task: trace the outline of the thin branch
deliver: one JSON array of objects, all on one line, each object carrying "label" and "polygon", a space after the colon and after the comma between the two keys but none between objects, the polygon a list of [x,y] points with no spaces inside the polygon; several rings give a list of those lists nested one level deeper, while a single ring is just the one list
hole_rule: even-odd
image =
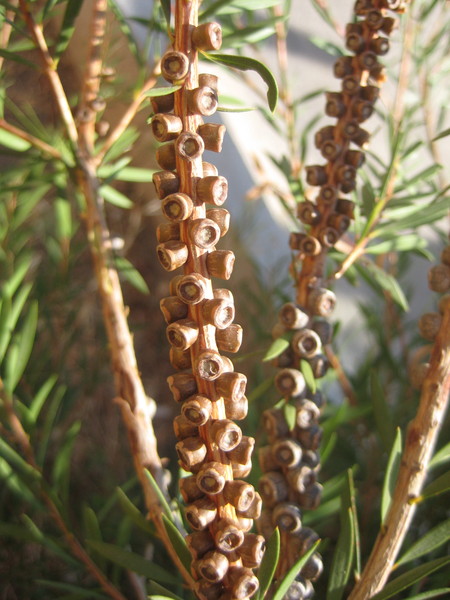
[{"label": "thin branch", "polygon": [[[5,12],[4,22],[2,28],[0,32],[0,48],[5,49],[7,48],[10,37],[12,30],[12,23],[14,20],[16,14],[15,10],[10,9]],[[11,7],[16,7],[18,3],[18,0],[11,0],[10,3]],[[2,69],[4,58],[3,56],[0,56],[0,70]]]},{"label": "thin branch", "polygon": [[95,138],[95,124],[97,112],[95,109],[95,102],[98,98],[100,86],[100,80],[102,68],[102,51],[106,26],[107,0],[95,0],[92,10],[91,28],[90,37],[90,43],[83,82],[83,86],[79,110],[79,124],[78,129],[80,137],[80,141],[86,154],[92,155]]},{"label": "thin branch", "polygon": [[42,27],[35,22],[28,8],[28,3],[24,0],[19,0],[20,8],[24,19],[38,50],[42,64],[44,73],[48,79],[69,138],[73,145],[76,146],[78,139],[78,134],[74,119],[62,84],[56,69],[56,65],[51,56],[45,39],[43,33]]},{"label": "thin branch", "polygon": [[5,119],[0,118],[0,128],[11,133],[27,142],[31,145],[42,151],[44,153],[58,160],[62,160],[62,156],[58,150],[45,142],[23,130],[12,125],[4,120]]},{"label": "thin branch", "polygon": [[[56,525],[63,535],[65,540],[73,555],[82,562],[104,591],[114,600],[127,600],[121,593],[106,577],[87,553],[81,543],[67,527],[65,522],[55,503],[46,491],[43,486],[39,486],[39,492],[48,509],[51,516]],[[25,431],[17,415],[14,410],[13,404],[11,399],[4,389],[0,380],[0,391],[8,420],[15,441],[20,447],[27,463],[37,471],[41,473],[41,470],[36,462],[33,450],[28,435]]]},{"label": "thin branch", "polygon": [[450,390],[450,301],[447,301],[443,314],[441,329],[436,339],[431,357],[429,370],[423,385],[419,407],[416,415],[408,428],[400,469],[390,508],[374,546],[370,557],[359,581],[350,595],[348,600],[366,600],[382,589],[392,570],[394,563],[410,524],[417,504],[420,500],[421,490],[427,474],[428,465],[444,418]]},{"label": "thin branch", "polygon": [[156,65],[151,75],[144,84],[135,97],[133,101],[126,110],[119,121],[109,134],[95,156],[95,164],[99,165],[108,151],[123,133],[134,118],[145,98],[144,93],[155,86],[157,79],[157,73],[160,65]]},{"label": "thin branch", "polygon": [[324,345],[324,350],[325,354],[330,362],[331,366],[336,373],[337,378],[342,389],[351,406],[357,406],[358,404],[355,392],[351,383],[346,374],[338,357],[335,353],[333,349],[331,344]]}]

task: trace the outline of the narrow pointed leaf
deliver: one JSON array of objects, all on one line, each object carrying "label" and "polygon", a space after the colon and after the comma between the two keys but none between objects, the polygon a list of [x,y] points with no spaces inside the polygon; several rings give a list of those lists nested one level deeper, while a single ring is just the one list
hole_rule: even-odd
[{"label": "narrow pointed leaf", "polygon": [[58,59],[65,51],[71,39],[75,29],[75,21],[83,4],[83,0],[68,0],[65,11],[61,28],[56,46],[55,54]]},{"label": "narrow pointed leaf", "polygon": [[80,563],[76,560],[61,547],[57,541],[39,529],[32,519],[25,514],[21,514],[21,519],[26,527],[33,536],[35,542],[40,544],[49,550],[68,564],[76,566]]},{"label": "narrow pointed leaf", "polygon": [[108,600],[109,596],[106,596],[100,593],[93,590],[89,590],[84,587],[82,588],[71,584],[40,579],[38,579],[35,583],[45,588],[77,594],[79,598],[86,598],[87,600],[94,599],[104,600]]},{"label": "narrow pointed leaf", "polygon": [[407,562],[414,560],[426,554],[431,552],[447,542],[450,538],[450,520],[449,518],[432,529],[416,542],[400,557],[395,566],[396,567]]},{"label": "narrow pointed leaf", "polygon": [[159,500],[161,506],[165,515],[170,521],[174,522],[172,511],[164,495],[160,489],[153,476],[147,469],[144,472],[152,487]]},{"label": "narrow pointed leaf", "polygon": [[0,126],[0,144],[15,151],[19,152],[23,152],[27,150],[31,147],[30,143],[16,135],[8,131],[3,130]]},{"label": "narrow pointed leaf", "polygon": [[450,128],[443,131],[435,137],[432,141],[436,141],[445,137],[450,136]]},{"label": "narrow pointed leaf", "polygon": [[429,468],[432,469],[442,465],[449,461],[450,461],[450,441],[434,455],[431,460],[429,464]]},{"label": "narrow pointed leaf", "polygon": [[151,594],[158,595],[162,595],[173,600],[183,600],[177,595],[163,586],[159,584],[154,581],[150,581],[147,587],[148,587],[147,591]]},{"label": "narrow pointed leaf", "polygon": [[54,387],[57,381],[57,376],[53,375],[47,379],[38,391],[32,401],[29,408],[29,416],[34,424],[38,418],[41,411],[50,393]]},{"label": "narrow pointed leaf", "polygon": [[439,588],[441,589],[432,590],[418,594],[418,595],[411,596],[407,599],[410,600],[427,600],[431,598],[434,598],[445,595],[449,596],[450,594],[450,588]]},{"label": "narrow pointed leaf", "polygon": [[444,567],[450,563],[450,557],[443,557],[421,565],[401,575],[386,585],[383,590],[374,596],[373,596],[372,600],[386,600],[395,596],[400,592],[426,577],[435,571]]},{"label": "narrow pointed leaf", "polygon": [[317,389],[317,385],[312,368],[309,362],[304,359],[300,359],[300,369],[304,377],[306,383],[309,388],[314,395]]},{"label": "narrow pointed leaf", "polygon": [[146,519],[139,510],[132,502],[121,488],[117,487],[116,490],[117,497],[120,505],[122,509],[125,513],[133,522],[138,527],[144,531],[150,534],[154,534],[155,530],[151,522]]},{"label": "narrow pointed leaf", "polygon": [[287,592],[290,586],[296,578],[302,568],[311,556],[316,550],[321,541],[319,540],[294,564],[288,572],[280,583],[274,595],[272,600],[282,600]]},{"label": "narrow pointed leaf", "polygon": [[450,490],[450,471],[448,471],[442,475],[425,487],[421,495],[421,500],[434,496],[438,495]]},{"label": "narrow pointed leaf", "polygon": [[144,279],[137,269],[125,258],[123,257],[116,256],[114,261],[117,269],[120,275],[125,279],[136,289],[143,294],[148,295],[150,291]]},{"label": "narrow pointed leaf", "polygon": [[112,562],[124,568],[140,575],[166,583],[172,583],[174,579],[174,575],[158,565],[133,552],[127,551],[113,544],[90,540],[86,540],[89,546],[103,556]]},{"label": "narrow pointed leaf", "polygon": [[166,530],[168,536],[172,544],[176,551],[178,556],[188,572],[190,572],[191,566],[192,557],[190,552],[186,544],[185,539],[173,522],[163,514],[163,523]]},{"label": "narrow pointed leaf", "polygon": [[274,340],[270,346],[262,360],[265,362],[272,360],[282,354],[289,346],[289,340],[284,337],[281,337]]},{"label": "narrow pointed leaf", "polygon": [[252,70],[258,73],[264,81],[268,87],[267,94],[267,98],[269,107],[272,112],[275,110],[278,98],[278,85],[272,73],[264,64],[257,60],[252,58],[241,56],[236,56],[225,54],[203,54],[208,60],[234,68],[241,70]]},{"label": "narrow pointed leaf", "polygon": [[375,370],[372,370],[370,376],[370,389],[375,419],[378,431],[385,450],[389,453],[395,439],[395,428],[392,420],[390,411],[386,401],[386,395],[383,390],[378,374]]},{"label": "narrow pointed leaf", "polygon": [[168,95],[173,93],[181,89],[181,85],[176,85],[174,86],[158,87],[152,88],[146,91],[141,95],[144,97],[158,97]]},{"label": "narrow pointed leaf", "polygon": [[278,562],[280,553],[280,534],[277,527],[273,532],[267,543],[267,546],[257,574],[259,582],[259,599],[263,600],[267,591],[269,588],[274,576]]},{"label": "narrow pointed leaf", "polygon": [[102,185],[100,188],[100,192],[104,199],[108,202],[112,204],[121,208],[127,209],[132,208],[133,202],[126,196],[117,190],[107,185]]},{"label": "narrow pointed leaf", "polygon": [[402,440],[401,431],[398,427],[397,430],[396,435],[389,458],[386,470],[383,486],[381,502],[381,523],[383,523],[390,507],[396,483],[401,460],[402,446]]}]

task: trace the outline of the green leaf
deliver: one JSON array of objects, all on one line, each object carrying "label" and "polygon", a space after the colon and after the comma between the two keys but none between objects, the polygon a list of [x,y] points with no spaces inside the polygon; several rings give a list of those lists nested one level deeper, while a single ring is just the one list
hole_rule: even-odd
[{"label": "green leaf", "polygon": [[102,185],[99,190],[100,193],[106,201],[112,204],[121,208],[128,209],[133,208],[133,203],[130,199],[120,192],[113,188],[107,185]]},{"label": "green leaf", "polygon": [[338,57],[344,55],[343,48],[321,37],[317,36],[310,36],[309,41],[318,48],[324,51],[330,55]]},{"label": "green leaf", "polygon": [[91,540],[87,540],[88,545],[97,552],[112,562],[128,570],[130,570],[140,575],[169,584],[174,582],[174,574],[169,572],[160,566],[150,561],[135,553],[123,549],[113,544]]},{"label": "green leaf", "polygon": [[163,595],[163,597],[169,598],[173,600],[184,600],[163,586],[151,580],[148,584],[148,589],[147,591],[155,596],[159,596]]},{"label": "green leaf", "polygon": [[295,563],[287,573],[277,588],[273,596],[272,600],[282,600],[287,592],[290,586],[296,578],[298,574],[310,557],[316,550],[321,541],[319,540]]},{"label": "green leaf", "polygon": [[163,14],[166,21],[167,28],[170,28],[171,10],[171,0],[160,0]]},{"label": "green leaf", "polygon": [[450,563],[450,557],[443,557],[421,565],[401,575],[394,580],[388,583],[381,592],[373,596],[371,600],[386,600],[393,597],[400,592],[426,577],[435,571],[445,566]]},{"label": "green leaf", "polygon": [[39,579],[34,582],[45,588],[51,589],[59,591],[64,591],[73,593],[78,595],[79,598],[85,598],[88,600],[92,599],[107,600],[109,597],[95,591],[86,589],[86,587],[81,588],[75,585],[64,583],[46,580]]},{"label": "green leaf", "polygon": [[38,312],[37,301],[34,301],[31,305],[22,328],[15,340],[15,344],[10,347],[6,359],[6,372],[4,384],[9,393],[13,392],[21,378],[25,369],[31,354],[37,328]]},{"label": "green leaf", "polygon": [[355,266],[361,274],[365,274],[365,279],[370,285],[376,289],[379,288],[389,293],[393,301],[395,302],[406,312],[409,308],[408,302],[396,279],[379,267],[370,261],[367,261],[364,265],[360,264]]},{"label": "green leaf", "polygon": [[18,257],[16,262],[14,266],[14,273],[3,285],[1,292],[3,298],[7,297],[11,298],[15,292],[21,284],[27,274],[32,262],[32,257],[28,255],[23,255],[20,257]]},{"label": "green leaf", "polygon": [[288,425],[289,429],[289,430],[293,430],[295,426],[296,420],[296,407],[290,404],[283,401],[284,403],[283,407],[283,411],[284,417]]},{"label": "green leaf", "polygon": [[53,480],[60,496],[65,506],[69,501],[69,490],[71,466],[71,461],[74,445],[79,432],[81,428],[81,421],[75,421],[67,431],[65,432],[63,444],[58,450],[53,467]]},{"label": "green leaf", "polygon": [[370,373],[370,392],[374,411],[374,415],[378,431],[385,450],[389,452],[392,447],[395,437],[395,428],[392,419],[390,410],[386,400],[386,394],[385,394],[381,383],[377,371],[373,370]]},{"label": "green leaf", "polygon": [[450,460],[450,442],[447,444],[437,452],[433,456],[429,464],[429,469],[433,469],[444,464]]},{"label": "green leaf", "polygon": [[279,0],[218,0],[212,4],[200,14],[199,19],[202,22],[214,15],[231,14],[245,10],[245,11],[254,11],[269,8],[279,3]]},{"label": "green leaf", "polygon": [[449,595],[450,589],[450,588],[441,588],[439,589],[433,590],[426,592],[421,593],[417,595],[411,596],[408,597],[408,600],[426,600],[444,595]]},{"label": "green leaf", "polygon": [[145,518],[140,511],[132,502],[125,493],[119,486],[116,490],[117,497],[120,505],[122,509],[125,513],[137,527],[151,535],[155,533],[155,529],[151,522],[146,519]]},{"label": "green leaf", "polygon": [[258,73],[267,85],[268,87],[267,96],[269,107],[272,112],[275,110],[278,98],[278,85],[271,71],[266,66],[256,59],[240,56],[235,56],[224,54],[211,54],[201,53],[204,57],[211,61],[241,70],[252,70]]},{"label": "green leaf", "polygon": [[270,586],[274,576],[280,555],[280,534],[277,526],[268,540],[264,555],[260,564],[257,575],[259,582],[259,592],[258,599],[263,600]]},{"label": "green leaf", "polygon": [[145,468],[144,472],[153,490],[157,496],[164,513],[170,521],[174,522],[172,511],[164,495],[155,480],[152,474]]},{"label": "green leaf", "polygon": [[152,182],[153,175],[156,170],[133,167],[125,167],[118,172],[115,178],[120,181],[135,182],[141,182],[143,183]]},{"label": "green leaf", "polygon": [[450,538],[450,519],[448,519],[441,523],[428,532],[420,539],[411,546],[399,559],[394,566],[395,569],[402,564],[416,559],[426,554],[431,552],[447,542]]},{"label": "green leaf", "polygon": [[369,254],[379,255],[391,252],[405,252],[414,250],[418,248],[426,248],[428,244],[426,239],[414,233],[414,234],[403,235],[372,245],[367,245],[365,252]]},{"label": "green leaf", "polygon": [[307,385],[310,389],[313,394],[317,391],[317,383],[313,373],[312,368],[309,362],[304,359],[300,359],[300,370],[304,377],[305,381]]},{"label": "green leaf", "polygon": [[14,134],[1,128],[0,125],[0,144],[15,151],[19,152],[23,152],[31,148],[31,144],[25,140]]},{"label": "green leaf", "polygon": [[57,377],[58,376],[54,375],[49,377],[39,389],[32,401],[29,408],[29,414],[31,421],[35,423],[38,418],[43,406],[44,406],[45,402],[57,381]]},{"label": "green leaf", "polygon": [[37,64],[33,62],[26,59],[20,55],[18,53],[9,51],[4,49],[0,49],[0,57],[25,65],[34,69],[37,68]]},{"label": "green leaf", "polygon": [[149,294],[150,292],[146,283],[144,279],[139,272],[126,258],[122,257],[116,256],[114,260],[117,269],[120,275],[122,275],[133,287],[139,291],[144,294]]},{"label": "green leaf", "polygon": [[182,85],[173,85],[175,86],[158,87],[149,89],[142,94],[143,97],[158,97],[162,96],[169,95],[181,89]]},{"label": "green leaf", "polygon": [[145,63],[144,58],[139,49],[139,46],[133,34],[133,32],[129,25],[125,16],[116,0],[108,0],[108,3],[118,23],[120,28],[128,43],[128,48],[130,52],[136,60],[139,66],[143,67]]},{"label": "green leaf", "polygon": [[432,141],[436,141],[445,137],[450,136],[450,128],[447,129],[443,131],[434,138],[433,139]]},{"label": "green leaf", "polygon": [[30,517],[24,513],[20,517],[25,526],[32,535],[35,542],[41,545],[49,550],[69,565],[79,566],[79,563],[59,545],[59,542],[55,540],[46,533],[40,530]]},{"label": "green leaf", "polygon": [[350,577],[354,560],[356,545],[356,540],[360,541],[355,529],[356,525],[356,512],[353,511],[354,497],[354,487],[352,475],[350,468],[347,472],[347,483],[341,495],[341,511],[340,518],[341,528],[335,551],[333,557],[327,592],[326,600],[340,600],[343,594],[346,585]]},{"label": "green leaf", "polygon": [[54,200],[54,204],[56,219],[56,234],[59,241],[61,242],[69,240],[72,236],[73,232],[73,226],[70,202],[65,198],[58,197]]},{"label": "green leaf", "polygon": [[402,437],[400,428],[397,428],[395,439],[391,451],[386,469],[381,500],[381,523],[384,523],[388,511],[390,507],[396,483],[401,460],[402,448]]},{"label": "green leaf", "polygon": [[274,359],[280,355],[289,347],[290,342],[285,335],[274,340],[267,351],[262,360],[263,362],[267,362]]},{"label": "green leaf", "polygon": [[58,60],[66,49],[71,39],[75,29],[75,21],[83,4],[83,0],[68,0],[61,28],[55,49],[55,55]]},{"label": "green leaf", "polygon": [[172,521],[163,514],[163,523],[166,530],[168,536],[176,552],[182,563],[188,572],[190,572],[191,566],[192,557],[190,552],[186,544],[184,537]]},{"label": "green leaf", "polygon": [[421,501],[427,498],[434,496],[439,495],[450,490],[450,471],[448,471],[442,475],[425,487],[418,501]]}]

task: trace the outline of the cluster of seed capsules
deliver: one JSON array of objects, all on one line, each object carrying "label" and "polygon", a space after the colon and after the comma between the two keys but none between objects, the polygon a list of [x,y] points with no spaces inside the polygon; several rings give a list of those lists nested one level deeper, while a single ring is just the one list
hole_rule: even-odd
[{"label": "cluster of seed capsules", "polygon": [[[357,0],[354,9],[357,20],[346,27],[346,47],[353,55],[339,57],[334,66],[334,75],[342,80],[341,91],[326,93],[326,115],[336,118],[336,123],[322,128],[315,134],[315,143],[327,164],[306,167],[307,184],[320,188],[314,200],[305,200],[298,205],[297,216],[306,228],[305,232],[291,234],[290,246],[303,262],[297,281],[297,304],[289,303],[281,308],[278,323],[274,330],[274,338],[290,332],[290,346],[275,362],[280,369],[275,378],[275,385],[285,401],[285,405],[265,411],[263,419],[269,445],[260,449],[260,464],[264,473],[258,486],[265,505],[259,523],[261,533],[266,536],[274,526],[278,526],[282,535],[282,558],[277,573],[280,578],[319,538],[314,531],[302,525],[302,510],[314,509],[320,504],[321,486],[316,480],[320,465],[319,447],[322,435],[319,420],[324,400],[322,394],[309,388],[301,371],[301,360],[308,364],[308,369],[315,379],[323,378],[330,366],[322,348],[331,342],[332,328],[329,319],[335,305],[335,294],[322,286],[326,252],[335,244],[349,227],[354,214],[354,202],[343,196],[355,190],[357,169],[365,162],[362,149],[368,141],[370,134],[360,126],[372,114],[384,73],[378,58],[389,51],[388,36],[397,22],[387,11],[403,12],[406,3],[401,1],[375,0]],[[312,582],[320,576],[322,569],[321,556],[315,552],[304,567],[286,596],[290,600],[310,599],[314,593]],[[286,408],[289,404],[295,411],[295,426],[291,429],[286,418]]]},{"label": "cluster of seed capsules", "polygon": [[184,22],[181,28],[176,21],[174,48],[162,56],[161,71],[166,80],[180,86],[179,91],[152,99],[154,114],[151,124],[155,138],[163,144],[157,149],[157,161],[163,170],[154,174],[154,183],[167,221],[159,226],[157,254],[162,265],[169,272],[183,266],[183,273],[172,278],[169,296],[161,300],[161,309],[167,324],[167,338],[171,345],[170,360],[176,372],[167,379],[173,396],[181,405],[181,414],[175,418],[174,427],[178,440],[176,447],[180,466],[191,474],[179,480],[181,495],[186,503],[185,516],[194,531],[185,539],[193,557],[192,570],[198,597],[208,600],[247,600],[257,591],[259,583],[252,570],[259,565],[264,549],[264,537],[250,532],[254,521],[261,513],[261,498],[252,486],[243,480],[250,472],[254,439],[244,435],[235,421],[246,417],[248,406],[245,375],[235,372],[231,360],[221,352],[237,352],[242,341],[242,328],[233,322],[235,314],[232,294],[228,289],[212,287],[211,278],[230,279],[234,261],[233,251],[216,249],[217,242],[229,229],[229,213],[222,206],[227,197],[227,182],[213,165],[202,160],[204,149],[220,152],[225,126],[212,123],[203,123],[203,117],[213,115],[218,103],[217,77],[209,74],[197,75],[197,50],[219,49],[221,40],[220,26],[214,22],[197,26]]},{"label": "cluster of seed capsules", "polygon": [[[279,527],[283,550],[279,566],[278,577],[288,571],[293,565],[318,539],[318,535],[311,529],[302,525],[302,510],[314,510],[320,503],[322,487],[316,480],[320,466],[319,446],[323,435],[319,420],[324,399],[320,391],[310,389],[300,369],[301,361],[307,364],[315,379],[323,378],[330,365],[322,350],[331,340],[332,328],[328,319],[335,304],[334,294],[328,290],[317,289],[310,296],[310,305],[307,312],[292,303],[284,304],[279,313],[279,320],[273,331],[275,337],[283,336],[289,338],[289,346],[276,360],[276,364],[280,369],[275,378],[276,388],[286,401],[280,405],[263,412],[263,424],[269,444],[259,449],[259,460],[263,474],[259,482],[259,488],[264,507],[258,525],[265,538],[274,527]],[[316,551],[304,566],[286,596],[290,600],[300,600],[311,598],[314,593],[312,582],[320,576],[323,568],[320,556]],[[291,428],[286,412],[288,408],[295,414],[295,425]]]},{"label": "cluster of seed capsules", "polygon": [[[433,291],[442,294],[438,307],[438,311],[425,313],[420,318],[418,324],[419,331],[422,337],[430,342],[434,342],[442,326],[442,316],[445,310],[450,304],[450,245],[447,245],[442,251],[440,264],[435,265],[428,271],[428,278],[429,288]],[[418,364],[412,364],[411,373],[411,381],[417,388],[421,387],[428,373],[429,367],[429,363],[425,362]]]},{"label": "cluster of seed capsules", "polygon": [[[360,125],[372,115],[375,102],[379,95],[379,85],[384,79],[384,69],[378,59],[389,51],[388,36],[396,25],[396,19],[387,14],[388,9],[399,12],[404,10],[405,2],[382,0],[356,0],[354,11],[358,19],[346,26],[345,45],[352,55],[339,57],[334,66],[334,75],[341,80],[341,92],[327,92],[325,113],[337,120],[335,124],[322,127],[315,135],[315,144],[327,162],[322,165],[306,166],[306,177],[308,185],[321,187],[314,201],[307,200],[299,204],[297,216],[309,229],[308,233],[293,233],[290,239],[290,248],[299,252],[307,264],[334,245],[349,227],[354,214],[354,202],[342,196],[355,190],[357,169],[363,164],[365,158],[362,149],[369,141],[369,133]],[[311,277],[317,276],[312,268]],[[303,301],[307,291],[303,289]],[[308,287],[312,281],[307,281]]]}]

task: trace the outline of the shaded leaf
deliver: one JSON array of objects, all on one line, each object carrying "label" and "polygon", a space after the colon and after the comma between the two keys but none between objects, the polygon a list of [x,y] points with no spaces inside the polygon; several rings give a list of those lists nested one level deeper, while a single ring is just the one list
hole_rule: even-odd
[{"label": "shaded leaf", "polygon": [[73,593],[78,595],[79,598],[94,599],[106,600],[110,597],[102,594],[93,590],[89,590],[85,587],[81,588],[75,585],[64,583],[40,579],[36,580],[36,583],[45,588]]},{"label": "shaded leaf", "polygon": [[137,269],[125,258],[123,257],[116,256],[114,260],[117,269],[120,275],[122,275],[133,287],[139,291],[144,294],[149,294],[150,292],[146,283],[144,279]]},{"label": "shaded leaf", "polygon": [[278,85],[272,73],[264,64],[257,60],[252,58],[240,56],[235,56],[224,54],[210,54],[202,53],[204,57],[211,61],[241,70],[252,70],[258,73],[267,85],[268,87],[267,96],[269,107],[272,112],[275,110],[278,98]]},{"label": "shaded leaf", "polygon": [[55,50],[55,55],[58,59],[66,49],[71,39],[75,29],[75,21],[83,4],[83,0],[68,0],[65,11],[61,28]]},{"label": "shaded leaf", "polygon": [[75,566],[78,566],[79,563],[59,545],[58,541],[52,538],[46,533],[40,530],[30,517],[24,513],[20,517],[25,526],[32,535],[35,542],[38,543],[49,550],[68,564]]},{"label": "shaded leaf", "polygon": [[262,600],[270,586],[274,576],[278,562],[280,553],[280,534],[277,526],[273,532],[267,543],[266,549],[258,570],[257,575],[259,582],[259,594],[258,598]]},{"label": "shaded leaf", "polygon": [[15,52],[9,51],[5,49],[0,49],[0,57],[25,65],[34,69],[39,65],[31,61],[26,59],[19,54]]},{"label": "shaded leaf", "polygon": [[290,343],[288,338],[283,336],[274,340],[261,361],[266,362],[272,360],[280,355],[288,348]]},{"label": "shaded leaf", "polygon": [[125,493],[119,486],[116,490],[117,497],[120,505],[122,509],[125,513],[132,521],[136,525],[141,529],[146,532],[150,534],[154,534],[155,529],[151,522],[146,519],[145,518],[140,511],[132,502]]},{"label": "shaded leaf", "polygon": [[409,597],[408,600],[426,600],[432,598],[438,597],[444,595],[448,595],[450,591],[450,588],[443,588],[439,589],[433,590]]},{"label": "shaded leaf", "polygon": [[127,551],[113,544],[91,540],[87,540],[88,545],[100,554],[112,562],[124,568],[132,571],[140,575],[166,583],[172,583],[174,579],[174,575],[158,565],[133,552]]},{"label": "shaded leaf", "polygon": [[43,407],[47,398],[54,387],[57,381],[57,376],[53,375],[48,378],[43,384],[35,395],[30,405],[29,410],[29,415],[32,421],[32,422],[36,422]]},{"label": "shaded leaf", "polygon": [[140,66],[144,66],[144,59],[139,50],[138,44],[129,25],[125,16],[120,7],[119,3],[115,0],[108,0],[108,3],[114,15],[118,22],[120,28],[122,32],[127,40],[128,44],[128,48]]},{"label": "shaded leaf", "polygon": [[396,279],[369,260],[363,264],[356,264],[355,267],[364,277],[365,281],[375,289],[380,289],[389,293],[393,301],[397,303],[404,311],[408,311],[409,307],[408,302]]},{"label": "shaded leaf", "polygon": [[450,490],[450,471],[448,471],[426,486],[421,495],[420,500],[424,499],[441,494],[449,490]]},{"label": "shaded leaf", "polygon": [[389,407],[386,401],[386,397],[377,372],[373,369],[370,374],[370,390],[376,424],[381,439],[385,450],[389,452],[392,447],[395,437],[395,428],[392,419]]},{"label": "shaded leaf", "polygon": [[171,0],[160,0],[161,5],[163,14],[166,21],[167,28],[171,27],[170,26],[171,10]]},{"label": "shaded leaf", "polygon": [[390,507],[396,483],[401,460],[402,446],[402,437],[400,428],[397,428],[395,439],[393,443],[386,470],[383,485],[381,501],[381,523],[383,523]]},{"label": "shaded leaf", "polygon": [[142,94],[143,97],[158,97],[168,95],[177,91],[183,87],[180,85],[173,86],[159,87],[149,89]]},{"label": "shaded leaf", "polygon": [[443,557],[419,566],[401,575],[394,580],[388,583],[381,592],[372,597],[372,600],[386,600],[393,597],[400,592],[434,572],[450,563],[450,557]]},{"label": "shaded leaf", "polygon": [[283,600],[284,597],[293,581],[295,580],[298,574],[310,557],[316,550],[321,541],[319,540],[294,564],[284,577],[278,586],[273,596],[272,600]]},{"label": "shaded leaf", "polygon": [[426,554],[431,552],[447,542],[450,538],[450,519],[448,519],[441,523],[428,532],[420,539],[411,546],[400,558],[395,564],[395,568],[402,564],[416,559]]},{"label": "shaded leaf", "polygon": [[149,481],[154,491],[157,496],[162,509],[164,513],[169,520],[173,522],[174,520],[173,516],[172,511],[164,495],[155,480],[152,474],[146,468],[144,471],[145,475]]},{"label": "shaded leaf", "polygon": [[190,572],[191,566],[192,557],[190,552],[186,544],[185,540],[183,536],[174,523],[163,514],[163,523],[166,530],[168,536],[178,556],[188,572]]},{"label": "shaded leaf", "polygon": [[6,371],[4,383],[9,392],[13,392],[24,372],[32,351],[34,341],[37,328],[38,312],[37,301],[34,301],[31,305],[23,326],[20,332],[15,339],[15,344],[10,347],[6,359]]}]

